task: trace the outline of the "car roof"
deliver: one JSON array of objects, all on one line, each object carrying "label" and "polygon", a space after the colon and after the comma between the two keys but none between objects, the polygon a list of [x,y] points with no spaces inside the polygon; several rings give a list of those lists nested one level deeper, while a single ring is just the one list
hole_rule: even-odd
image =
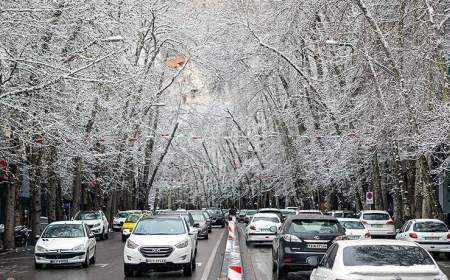
[{"label": "car roof", "polygon": [[296,220],[303,219],[320,220],[325,220],[334,221],[338,221],[336,217],[318,214],[311,214],[307,213],[309,214],[305,214],[293,215],[288,217],[288,220]]},{"label": "car roof", "polygon": [[400,240],[390,239],[367,239],[363,240],[342,240],[335,242],[341,247],[359,246],[370,245],[390,245],[409,246],[416,247],[420,246],[417,243],[413,242]]},{"label": "car roof", "polygon": [[330,211],[330,213],[342,213],[340,212],[345,213],[355,213],[353,211],[349,210],[332,210],[334,211]]},{"label": "car roof", "polygon": [[349,222],[351,221],[356,222],[360,222],[360,220],[355,218],[337,218],[337,220],[341,222],[341,221],[344,222],[348,221]]},{"label": "car roof", "polygon": [[56,221],[49,224],[51,225],[53,225],[58,224],[56,225],[65,224],[84,224],[85,222],[86,221],[78,220],[75,220],[71,221]]},{"label": "car roof", "polygon": [[158,215],[150,216],[146,216],[141,218],[141,220],[154,219],[183,219],[182,216],[183,215],[162,215],[156,214]]},{"label": "car roof", "polygon": [[166,211],[159,213],[156,215],[165,216],[182,216],[189,215],[189,212],[185,211]]},{"label": "car roof", "polygon": [[278,218],[280,217],[276,214],[272,213],[257,213],[253,216],[256,217],[274,217]]},{"label": "car roof", "polygon": [[378,213],[389,214],[387,211],[381,210],[364,210],[360,212],[363,214],[374,213]]},{"label": "car roof", "polygon": [[299,213],[304,212],[315,212],[320,213],[318,212],[322,213],[321,212],[320,210],[312,209],[305,209],[303,210],[298,210]]},{"label": "car roof", "polygon": [[262,208],[258,210],[259,212],[262,211],[273,211],[280,212],[280,209],[276,208]]}]

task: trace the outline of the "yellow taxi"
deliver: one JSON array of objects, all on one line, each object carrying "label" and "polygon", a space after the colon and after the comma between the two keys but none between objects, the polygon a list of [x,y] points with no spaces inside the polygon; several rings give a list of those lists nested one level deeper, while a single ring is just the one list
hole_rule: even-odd
[{"label": "yellow taxi", "polygon": [[134,214],[130,214],[125,221],[122,226],[122,241],[125,242],[127,238],[128,238],[135,226],[138,221],[143,215],[142,213],[138,213]]}]

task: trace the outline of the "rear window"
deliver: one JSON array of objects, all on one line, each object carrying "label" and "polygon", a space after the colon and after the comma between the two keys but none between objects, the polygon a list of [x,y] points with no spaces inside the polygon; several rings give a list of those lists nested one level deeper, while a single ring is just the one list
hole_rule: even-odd
[{"label": "rear window", "polygon": [[307,219],[309,220],[293,220],[289,230],[290,233],[299,234],[338,234],[343,232],[342,228],[338,221],[322,220],[313,220]]},{"label": "rear window", "polygon": [[254,217],[253,222],[262,221],[264,221],[276,223],[280,223],[280,222],[279,218],[275,217]]},{"label": "rear window", "polygon": [[135,223],[139,220],[140,216],[141,215],[129,215],[127,219],[126,218],[126,223]]},{"label": "rear window", "polygon": [[436,222],[419,222],[414,224],[413,230],[417,232],[448,232],[448,228],[447,227],[444,223]]},{"label": "rear window", "polygon": [[344,222],[340,222],[342,226],[346,229],[365,229],[364,225],[361,222],[357,221],[342,221]]},{"label": "rear window", "polygon": [[390,216],[386,213],[366,213],[368,214],[363,214],[363,219],[366,220],[389,220],[390,218]]},{"label": "rear window", "polygon": [[252,215],[256,214],[257,211],[255,210],[247,210],[246,215]]},{"label": "rear window", "polygon": [[402,266],[427,265],[434,265],[434,262],[425,250],[419,247],[411,246],[385,245],[366,245],[362,246],[353,246],[344,248],[343,253],[344,266],[387,266],[385,265]]},{"label": "rear window", "polygon": [[191,214],[195,222],[205,222],[206,220],[203,214],[204,213],[198,212],[191,212]]}]

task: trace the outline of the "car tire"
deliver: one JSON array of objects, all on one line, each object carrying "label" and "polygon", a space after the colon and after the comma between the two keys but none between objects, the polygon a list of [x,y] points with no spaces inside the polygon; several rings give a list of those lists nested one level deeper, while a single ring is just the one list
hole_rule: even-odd
[{"label": "car tire", "polygon": [[43,264],[40,264],[35,262],[34,265],[36,270],[39,270],[43,268]]},{"label": "car tire", "polygon": [[126,236],[122,235],[122,242],[126,242],[127,239]]},{"label": "car tire", "polygon": [[192,275],[193,270],[192,269],[192,262],[185,264],[183,268],[183,276],[187,277],[191,277]]},{"label": "car tire", "polygon": [[221,228],[224,228],[225,227],[225,223],[224,221],[221,225]]},{"label": "car tire", "polygon": [[212,232],[212,228],[208,228],[208,233],[211,233]]},{"label": "car tire", "polygon": [[207,234],[206,233],[205,239],[208,240],[209,239],[209,235]]},{"label": "car tire", "polygon": [[105,239],[109,239],[109,233],[108,228],[105,235]]},{"label": "car tire", "polygon": [[96,249],[94,246],[94,253],[90,260],[90,263],[95,264],[96,260]]},{"label": "car tire", "polygon": [[84,262],[82,263],[82,267],[84,268],[88,268],[90,264],[89,253],[89,249],[86,253],[86,257]]},{"label": "car tire", "polygon": [[124,273],[125,277],[133,277],[134,275],[134,271],[126,264],[124,264]]}]

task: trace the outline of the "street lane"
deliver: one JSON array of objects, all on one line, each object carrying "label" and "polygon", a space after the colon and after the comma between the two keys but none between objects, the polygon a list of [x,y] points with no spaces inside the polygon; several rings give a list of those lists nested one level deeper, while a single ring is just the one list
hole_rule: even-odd
[{"label": "street lane", "polygon": [[97,241],[97,247],[96,264],[92,265],[86,269],[79,267],[53,267],[35,271],[34,266],[33,252],[29,251],[18,253],[12,252],[0,254],[0,279],[5,279],[10,276],[17,280],[113,280],[117,279],[136,280],[141,279],[188,280],[200,280],[205,272],[205,268],[212,255],[214,248],[218,245],[219,241],[224,235],[224,230],[220,228],[213,228],[213,232],[209,236],[208,240],[199,239],[198,243],[197,268],[192,277],[183,277],[182,271],[161,273],[149,272],[138,277],[128,278],[124,278],[123,265],[123,249],[124,243],[122,243],[120,233],[110,233],[110,239],[105,241]]},{"label": "street lane", "polygon": [[[245,280],[273,280],[272,269],[272,261],[271,244],[256,244],[248,246],[245,245],[244,226],[240,224],[239,229],[239,234],[242,257],[244,265],[244,272]],[[437,262],[444,273],[450,278],[450,260],[447,260],[444,255],[441,255]],[[289,280],[306,280],[310,278],[303,273],[300,272],[296,273],[289,273]]]}]

